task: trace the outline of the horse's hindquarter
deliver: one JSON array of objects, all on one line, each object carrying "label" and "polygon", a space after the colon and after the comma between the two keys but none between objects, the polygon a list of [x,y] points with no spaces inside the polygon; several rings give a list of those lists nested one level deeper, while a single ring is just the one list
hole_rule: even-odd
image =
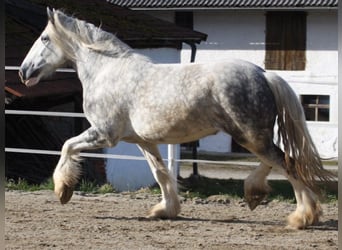
[{"label": "horse's hindquarter", "polygon": [[253,64],[245,61],[237,60],[221,64],[214,69],[214,76],[215,82],[213,92],[222,109],[219,119],[219,123],[224,131],[229,133],[235,138],[255,140],[256,137],[263,137],[263,134],[273,134],[273,128],[276,115],[276,108],[273,94],[264,75],[264,70]]}]

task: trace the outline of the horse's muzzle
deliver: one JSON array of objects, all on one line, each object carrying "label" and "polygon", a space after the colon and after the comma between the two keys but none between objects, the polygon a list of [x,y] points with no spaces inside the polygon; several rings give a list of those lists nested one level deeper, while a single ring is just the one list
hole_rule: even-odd
[{"label": "horse's muzzle", "polygon": [[19,72],[18,72],[21,82],[27,86],[28,87],[30,87],[38,83],[39,81],[39,77],[38,77],[40,73],[40,69],[35,69],[31,66],[32,67],[22,67],[24,66],[20,67]]},{"label": "horse's muzzle", "polygon": [[20,68],[18,74],[22,83],[26,82],[25,81],[24,76],[25,75],[23,70],[24,69]]}]

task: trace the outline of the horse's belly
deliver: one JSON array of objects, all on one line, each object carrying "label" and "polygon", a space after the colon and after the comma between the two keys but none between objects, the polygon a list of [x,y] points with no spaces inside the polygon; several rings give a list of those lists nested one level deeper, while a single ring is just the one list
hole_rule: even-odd
[{"label": "horse's belly", "polygon": [[215,134],[219,131],[218,130],[212,129],[203,129],[205,130],[191,131],[191,132],[187,134],[175,133],[171,133],[162,138],[157,142],[160,143],[176,144],[194,141],[206,136]]},{"label": "horse's belly", "polygon": [[146,141],[158,143],[169,143],[171,144],[188,142],[193,141],[208,135],[214,134],[218,132],[218,130],[209,126],[202,126],[198,124],[194,123],[192,124],[185,121],[177,124],[171,124],[164,120],[160,120],[149,123],[140,124],[139,126],[135,126],[135,133],[142,139]]}]

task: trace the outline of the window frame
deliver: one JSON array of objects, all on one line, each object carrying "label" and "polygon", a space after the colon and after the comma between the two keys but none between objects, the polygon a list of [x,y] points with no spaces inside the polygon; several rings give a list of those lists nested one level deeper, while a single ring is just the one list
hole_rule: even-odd
[{"label": "window frame", "polygon": [[[319,122],[330,122],[330,95],[314,94],[310,94],[308,95],[300,95],[300,99],[305,115],[306,121]],[[320,110],[324,110],[328,110],[328,116],[327,114],[328,119],[320,119]],[[314,110],[314,117],[313,119],[309,119],[308,115],[308,111],[311,111]],[[306,97],[310,99],[314,98],[315,102],[313,103],[305,103],[305,99]],[[327,98],[328,102],[328,104],[324,103],[320,103],[323,98]]]}]

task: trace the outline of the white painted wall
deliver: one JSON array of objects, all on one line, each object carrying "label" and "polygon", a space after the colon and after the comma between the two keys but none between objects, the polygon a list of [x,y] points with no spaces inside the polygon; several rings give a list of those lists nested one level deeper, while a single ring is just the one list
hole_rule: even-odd
[{"label": "white painted wall", "polygon": [[[155,184],[155,180],[150,169],[146,160],[112,159],[107,159],[106,164],[106,173],[107,181],[118,191],[132,191]],[[138,147],[134,144],[120,142],[116,147],[112,148],[106,148],[103,153],[110,154],[122,155],[139,156],[143,156],[141,152]],[[167,145],[160,145],[159,149],[163,159],[167,159]]]},{"label": "white painted wall", "polygon": [[[146,56],[150,57],[153,62],[156,63],[166,64],[171,63],[181,63],[181,57],[180,50],[175,49],[171,48],[161,48],[157,49],[140,49],[135,51]],[[190,59],[190,54],[189,57]]]},{"label": "white painted wall", "polygon": [[318,76],[332,76],[337,78],[338,68],[338,58],[337,54],[338,46],[338,31],[337,12],[309,12],[307,18],[307,67],[306,71],[309,75]]},{"label": "white painted wall", "polygon": [[[202,32],[208,35],[207,41],[203,42],[197,46],[198,49],[196,57],[196,61],[201,63],[223,61],[227,59],[236,58],[251,61],[256,64],[262,66],[264,58],[264,23],[265,18],[263,14],[253,12],[223,11],[202,11],[194,13],[194,29]],[[182,50],[182,60],[188,58],[187,54],[191,52],[187,49]]]},{"label": "white painted wall", "polygon": [[[107,181],[118,191],[132,191],[155,184],[155,180],[146,160],[141,161],[139,160],[134,160],[108,159],[106,162],[106,173]],[[180,63],[180,51],[175,49],[165,48],[158,49],[147,49],[137,50],[137,52],[150,57],[155,63]],[[139,156],[143,156],[137,145],[121,142],[114,148],[106,148],[103,153],[119,155]],[[166,144],[158,146],[163,159],[167,159],[168,155],[168,149]],[[177,152],[177,158],[179,158],[180,152],[178,145]]]}]

